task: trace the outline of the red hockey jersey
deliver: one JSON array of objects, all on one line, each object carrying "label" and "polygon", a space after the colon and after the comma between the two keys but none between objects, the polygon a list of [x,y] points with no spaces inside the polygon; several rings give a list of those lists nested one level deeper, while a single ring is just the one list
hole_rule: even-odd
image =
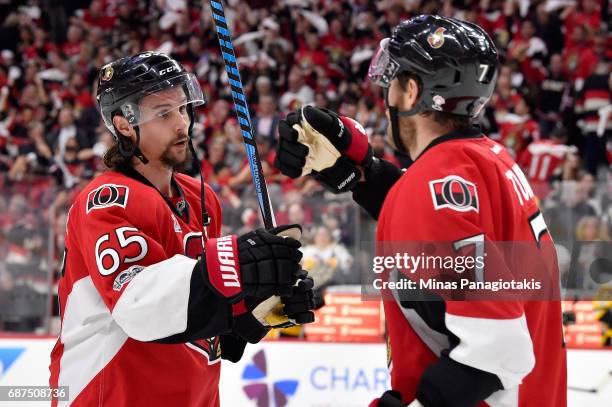
[{"label": "red hockey jersey", "polygon": [[[51,354],[51,386],[69,386],[70,406],[218,406],[218,386],[220,371],[220,347],[218,338],[178,344],[165,344],[153,342],[186,331],[191,275],[198,255],[202,254],[202,237],[200,191],[200,182],[182,174],[173,175],[173,187],[178,197],[167,200],[153,187],[134,177],[119,172],[109,171],[99,176],[82,191],[69,211],[63,274],[59,284],[60,309],[62,321],[60,336]],[[213,220],[207,231],[211,238],[220,236],[221,212],[219,201],[210,187],[206,186],[205,204]],[[52,405],[68,404],[60,401]]]},{"label": "red hockey jersey", "polygon": [[567,154],[575,149],[569,146],[550,140],[540,140],[530,143],[519,158],[518,162],[525,171],[527,178],[531,184],[536,195],[541,199],[545,199],[551,189],[550,182],[552,176],[561,165]]},{"label": "red hockey jersey", "polygon": [[[566,406],[566,356],[563,344],[560,301],[491,301],[402,301],[398,296],[384,301],[387,328],[392,388],[401,391],[405,403],[416,399],[440,400],[454,393],[459,398],[431,405],[475,405],[461,400],[482,385],[497,389],[483,392],[479,406]],[[402,175],[386,196],[377,227],[377,242],[475,242],[479,236],[486,242],[521,242],[548,241],[552,245],[532,192],[524,176],[504,147],[475,131],[448,134],[435,140]],[[550,263],[550,270],[531,270],[536,275],[559,276],[554,253],[554,262]],[[486,281],[487,267],[485,263],[484,274]]]}]

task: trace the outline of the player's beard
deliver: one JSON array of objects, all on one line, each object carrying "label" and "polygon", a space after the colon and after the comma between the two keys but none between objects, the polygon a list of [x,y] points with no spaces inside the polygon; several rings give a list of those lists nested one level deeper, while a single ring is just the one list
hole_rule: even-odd
[{"label": "player's beard", "polygon": [[[406,151],[410,151],[410,148],[416,144],[416,126],[413,117],[398,117],[399,127],[399,131],[400,139]],[[392,127],[390,123],[387,128],[387,138],[388,142],[395,150],[399,150],[399,146],[395,146],[395,141],[392,134]]]},{"label": "player's beard", "polygon": [[184,153],[177,153],[173,151],[173,148],[176,143],[181,140],[187,138],[187,134],[181,134],[178,138],[170,142],[166,147],[162,153],[160,159],[162,163],[176,171],[183,171],[189,169],[192,162],[192,156],[191,149],[186,144]]}]

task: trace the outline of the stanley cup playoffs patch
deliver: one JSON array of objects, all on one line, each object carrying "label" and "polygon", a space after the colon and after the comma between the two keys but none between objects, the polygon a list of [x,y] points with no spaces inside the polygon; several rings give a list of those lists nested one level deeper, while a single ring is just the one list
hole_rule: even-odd
[{"label": "stanley cup playoffs patch", "polygon": [[450,175],[442,179],[433,180],[429,182],[430,189],[435,210],[446,208],[461,212],[474,211],[479,212],[479,203],[476,185],[456,175]]}]

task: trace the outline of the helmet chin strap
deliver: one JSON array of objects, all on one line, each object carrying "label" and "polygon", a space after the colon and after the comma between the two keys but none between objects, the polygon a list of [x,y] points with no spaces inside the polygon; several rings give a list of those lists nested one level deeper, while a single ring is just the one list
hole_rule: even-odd
[{"label": "helmet chin strap", "polygon": [[403,143],[400,136],[400,132],[399,117],[407,117],[412,116],[418,113],[422,110],[418,102],[413,108],[406,111],[401,111],[395,106],[390,106],[388,99],[388,89],[385,89],[384,93],[385,101],[386,106],[389,111],[391,130],[392,138],[394,142],[396,148],[401,154],[410,155],[406,147]]},{"label": "helmet chin strap", "polygon": [[146,165],[149,161],[139,148],[140,140],[140,131],[139,126],[134,126],[134,128],[136,135],[136,142],[134,147],[133,148],[133,153],[142,163]]},{"label": "helmet chin strap", "polygon": [[208,213],[205,204],[205,196],[204,173],[203,175],[201,164],[194,147],[192,139],[192,130],[194,125],[195,119],[193,108],[192,104],[186,104],[187,112],[190,119],[190,123],[188,129],[188,136],[189,140],[188,142],[190,150],[195,161],[196,169],[200,176],[200,186],[201,214],[201,218],[202,224],[206,238],[208,239],[207,227],[211,222],[211,218]]},{"label": "helmet chin strap", "polygon": [[122,139],[124,137],[115,126],[115,131],[117,135],[117,142],[119,151],[121,155],[127,158],[134,156],[136,156],[142,163],[146,165],[149,161],[142,152],[139,147],[140,139],[140,131],[139,126],[133,126],[136,134],[136,141],[128,150],[124,145]]},{"label": "helmet chin strap", "polygon": [[396,149],[400,152],[404,154],[408,154],[408,153],[402,141],[400,136],[399,125],[399,115],[398,108],[394,106],[387,106],[388,111],[389,110],[391,130],[392,136]]}]

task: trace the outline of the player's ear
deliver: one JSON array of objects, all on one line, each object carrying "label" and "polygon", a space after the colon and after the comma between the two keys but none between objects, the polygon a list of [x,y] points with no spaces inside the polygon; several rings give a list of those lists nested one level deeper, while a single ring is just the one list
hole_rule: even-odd
[{"label": "player's ear", "polygon": [[409,79],[407,83],[407,88],[405,92],[403,92],[403,97],[402,106],[404,110],[409,110],[413,108],[416,104],[419,94],[419,88],[417,82],[413,79]]},{"label": "player's ear", "polygon": [[120,115],[115,115],[113,118],[113,123],[116,129],[124,136],[128,138],[133,139],[133,136],[132,138],[134,132],[133,128],[129,123],[126,118]]}]

